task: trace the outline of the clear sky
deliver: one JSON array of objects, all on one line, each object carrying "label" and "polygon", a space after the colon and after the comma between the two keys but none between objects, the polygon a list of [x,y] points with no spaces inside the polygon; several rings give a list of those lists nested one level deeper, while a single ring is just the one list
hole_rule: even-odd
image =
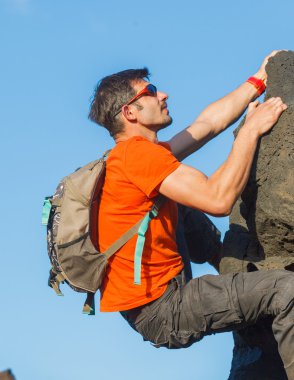
[{"label": "clear sky", "polygon": [[[147,66],[152,73],[151,82],[169,94],[168,106],[175,123],[159,135],[163,141],[188,125],[206,105],[232,90],[256,72],[264,57],[274,49],[293,49],[294,26],[293,22],[294,0],[225,1],[165,0],[134,1],[102,0],[0,0],[0,58],[1,194],[0,357],[0,371],[11,367],[18,380],[67,380],[96,379],[147,380],[180,379],[227,380],[232,354],[232,339],[229,333],[206,338],[188,349],[172,351],[154,348],[133,331],[117,313],[98,313],[94,318],[80,314],[84,297],[63,287],[66,297],[57,297],[47,285],[49,262],[46,251],[45,230],[41,225],[41,210],[43,197],[52,194],[60,178],[86,163],[100,156],[103,151],[113,146],[112,140],[103,129],[87,120],[89,101],[96,83],[104,76],[123,69]],[[233,140],[232,128],[185,161],[210,175],[229,154]],[[228,218],[219,218],[214,221],[223,234],[228,228]],[[193,266],[194,276],[214,271],[207,266]]]}]

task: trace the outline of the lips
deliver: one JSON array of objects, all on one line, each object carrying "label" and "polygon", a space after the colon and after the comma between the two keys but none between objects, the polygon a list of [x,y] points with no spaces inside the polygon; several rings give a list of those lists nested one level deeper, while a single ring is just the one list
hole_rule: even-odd
[{"label": "lips", "polygon": [[165,109],[168,116],[169,113],[169,111],[167,107],[167,106],[165,106],[161,108],[163,112]]}]

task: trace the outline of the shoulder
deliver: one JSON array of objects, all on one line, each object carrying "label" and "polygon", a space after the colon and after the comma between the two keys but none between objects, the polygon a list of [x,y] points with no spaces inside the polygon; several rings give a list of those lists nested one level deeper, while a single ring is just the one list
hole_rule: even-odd
[{"label": "shoulder", "polygon": [[172,152],[171,145],[167,142],[159,142],[158,145],[163,147],[169,151]]},{"label": "shoulder", "polygon": [[167,176],[172,172],[177,169],[180,164],[178,161],[168,149],[169,145],[164,143],[154,143],[140,136],[135,136],[123,142],[118,143],[109,159],[116,165],[120,165],[123,172],[128,181],[134,184],[145,193],[149,197],[154,194],[154,190],[163,180]]}]

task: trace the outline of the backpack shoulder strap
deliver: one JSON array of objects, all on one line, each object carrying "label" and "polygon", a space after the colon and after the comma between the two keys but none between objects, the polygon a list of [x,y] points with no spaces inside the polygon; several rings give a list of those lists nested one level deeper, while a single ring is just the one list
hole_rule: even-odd
[{"label": "backpack shoulder strap", "polygon": [[134,284],[139,285],[141,284],[141,265],[142,257],[145,241],[145,235],[148,228],[150,222],[153,218],[157,217],[159,209],[165,200],[166,199],[163,195],[159,195],[156,200],[151,210],[146,214],[141,223],[138,230],[138,236],[135,250],[134,259]]},{"label": "backpack shoulder strap", "polygon": [[89,212],[89,235],[92,243],[98,252],[99,249],[98,244],[98,218],[97,218],[99,207],[101,192],[104,183],[106,170],[106,160],[111,150],[106,150],[103,154],[100,160],[102,162],[102,166],[93,189],[90,201]]},{"label": "backpack shoulder strap", "polygon": [[145,234],[148,228],[150,221],[158,215],[158,211],[165,199],[164,195],[159,195],[156,199],[150,211],[148,211],[144,217],[139,220],[139,221],[117,240],[104,252],[108,259],[124,245],[128,241],[134,236],[138,234],[134,258],[134,283],[141,285],[141,262],[145,241]]},{"label": "backpack shoulder strap", "polygon": [[[165,198],[164,197],[164,196],[159,195],[156,199],[154,204],[150,211],[148,211],[146,215],[142,218],[132,227],[126,232],[107,249],[104,253],[108,259],[117,251],[129,240],[139,232],[140,227],[143,223],[146,218],[146,217],[150,217],[149,223],[154,217],[156,217],[158,213],[158,211]],[[146,229],[147,231],[148,226],[148,224]]]}]

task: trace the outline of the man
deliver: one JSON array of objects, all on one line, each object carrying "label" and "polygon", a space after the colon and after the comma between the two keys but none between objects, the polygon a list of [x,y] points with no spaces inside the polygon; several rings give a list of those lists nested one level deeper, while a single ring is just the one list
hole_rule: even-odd
[{"label": "man", "polygon": [[[256,74],[231,93],[207,107],[190,126],[165,143],[158,142],[157,132],[171,124],[172,120],[167,107],[168,94],[159,91],[148,82],[148,70],[127,70],[102,79],[97,87],[91,106],[90,119],[107,128],[116,143],[108,158],[105,182],[102,192],[98,224],[99,245],[102,252],[121,236],[150,210],[157,195],[162,194],[166,198],[159,210],[158,217],[151,220],[146,236],[141,266],[141,276],[134,282],[134,253],[136,249],[136,237],[130,240],[111,258],[101,294],[101,311],[119,311],[134,329],[155,345],[171,348],[186,347],[199,340],[205,335],[218,332],[229,331],[250,325],[265,316],[272,315],[274,335],[279,344],[279,351],[289,378],[294,380],[294,328],[293,324],[294,274],[286,271],[276,271],[207,276],[186,281],[183,270],[183,263],[176,245],[177,203],[216,216],[228,215],[247,182],[254,154],[260,137],[271,129],[287,106],[278,98],[272,98],[263,104],[253,101],[262,91],[267,78],[265,68],[269,55]],[[224,130],[242,115],[249,103],[246,120],[235,141],[231,152],[226,161],[209,178],[196,169],[179,162]]]}]

